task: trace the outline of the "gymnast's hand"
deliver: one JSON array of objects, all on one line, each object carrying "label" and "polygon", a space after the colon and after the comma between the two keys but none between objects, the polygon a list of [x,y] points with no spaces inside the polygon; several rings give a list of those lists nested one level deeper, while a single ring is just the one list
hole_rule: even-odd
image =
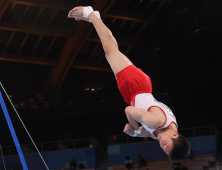
[{"label": "gymnast's hand", "polygon": [[124,128],[123,132],[131,136],[135,134],[133,133],[135,133],[133,128],[131,124],[127,123]]},{"label": "gymnast's hand", "polygon": [[77,7],[76,7],[69,11],[68,16],[68,18],[75,18],[76,22],[77,21],[83,20],[88,22],[90,20],[88,18],[82,17],[83,15],[83,7],[81,6]]},{"label": "gymnast's hand", "polygon": [[[133,128],[131,124],[127,123],[125,126],[124,130],[122,131],[125,133],[131,136],[133,136],[135,133]],[[142,126],[140,126],[141,132],[141,134],[138,134],[137,137],[151,137],[155,139],[153,136],[154,135],[152,135]]]}]

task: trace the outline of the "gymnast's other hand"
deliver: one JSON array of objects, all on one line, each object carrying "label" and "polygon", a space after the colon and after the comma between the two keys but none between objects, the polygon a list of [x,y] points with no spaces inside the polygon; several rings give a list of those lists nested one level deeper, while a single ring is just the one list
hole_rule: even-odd
[{"label": "gymnast's other hand", "polygon": [[135,134],[133,133],[135,133],[133,128],[131,124],[127,123],[124,128],[123,132],[131,136]]}]

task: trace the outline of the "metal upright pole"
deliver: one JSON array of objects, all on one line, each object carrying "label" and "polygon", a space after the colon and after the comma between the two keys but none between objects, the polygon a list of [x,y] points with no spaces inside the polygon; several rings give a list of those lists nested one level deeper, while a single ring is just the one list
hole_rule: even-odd
[{"label": "metal upright pole", "polygon": [[13,126],[9,115],[5,104],[4,101],[3,96],[2,98],[1,90],[0,93],[0,103],[6,119],[8,125],[12,136],[17,150],[23,167],[23,170],[28,170],[28,168],[26,164],[26,162],[23,155],[20,145],[18,140]]}]

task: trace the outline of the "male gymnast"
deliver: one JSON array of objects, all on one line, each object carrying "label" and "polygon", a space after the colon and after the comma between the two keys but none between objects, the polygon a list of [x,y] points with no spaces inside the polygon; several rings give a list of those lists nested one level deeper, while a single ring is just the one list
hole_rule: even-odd
[{"label": "male gymnast", "polygon": [[[125,111],[129,124],[126,124],[123,132],[133,137],[150,137],[154,139],[159,140],[160,146],[167,155],[169,155],[170,159],[174,161],[178,161],[186,159],[189,155],[190,151],[190,145],[188,141],[178,132],[178,127],[175,116],[172,112],[167,106],[160,102],[155,99],[152,94],[152,86],[150,78],[143,72],[138,68],[123,54],[118,50],[118,46],[116,41],[111,32],[105,25],[100,18],[100,13],[97,11],[93,11],[92,7],[88,6],[89,7],[78,7],[74,8],[69,12],[68,17],[73,18],[78,21],[83,20],[83,21],[92,22],[98,34],[102,44],[105,54],[107,60],[111,67],[111,68],[115,75],[119,90],[127,104],[132,106],[126,107]],[[143,125],[139,128],[138,122]]]}]

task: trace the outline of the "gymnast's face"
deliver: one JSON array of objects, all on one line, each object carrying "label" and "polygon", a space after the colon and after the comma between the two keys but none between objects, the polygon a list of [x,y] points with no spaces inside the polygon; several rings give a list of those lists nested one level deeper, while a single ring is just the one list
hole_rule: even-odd
[{"label": "gymnast's face", "polygon": [[173,148],[173,140],[171,139],[175,139],[179,137],[179,135],[175,133],[163,132],[158,135],[158,139],[160,144],[160,146],[167,155],[169,155],[171,152]]}]

